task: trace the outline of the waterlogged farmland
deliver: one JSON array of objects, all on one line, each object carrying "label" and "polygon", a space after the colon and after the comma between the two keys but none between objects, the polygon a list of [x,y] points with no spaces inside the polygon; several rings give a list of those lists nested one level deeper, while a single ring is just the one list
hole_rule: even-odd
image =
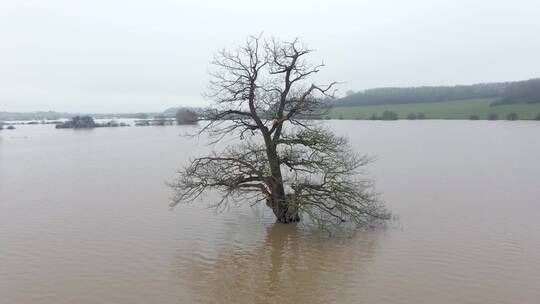
[{"label": "waterlogged farmland", "polygon": [[529,120],[537,117],[540,113],[540,103],[530,104],[520,104],[489,106],[496,99],[492,98],[485,99],[476,99],[438,102],[400,104],[378,105],[371,105],[340,107],[334,107],[329,114],[328,117],[335,119],[341,118],[346,119],[369,119],[373,114],[380,116],[385,111],[391,111],[396,113],[399,119],[407,119],[407,116],[412,113],[416,114],[423,113],[427,119],[469,119],[471,115],[475,115],[480,119],[486,119],[489,115],[493,113],[497,115],[498,119],[505,120],[508,114],[512,113],[516,113],[519,119]]},{"label": "waterlogged farmland", "polygon": [[248,204],[216,214],[204,207],[212,197],[198,203],[169,209],[171,191],[165,184],[189,158],[209,151],[204,139],[194,140],[179,136],[193,130],[191,126],[104,128],[89,130],[54,129],[53,125],[22,125],[0,132],[0,294],[2,303],[233,303],[537,303],[540,296],[540,204],[540,141],[540,123],[532,121],[426,121],[333,121],[325,123],[338,134],[348,136],[356,150],[376,156],[378,160],[368,167],[387,205],[398,218],[385,228],[362,230],[353,236],[335,237],[297,225],[275,225],[272,212],[264,206],[250,208]]}]

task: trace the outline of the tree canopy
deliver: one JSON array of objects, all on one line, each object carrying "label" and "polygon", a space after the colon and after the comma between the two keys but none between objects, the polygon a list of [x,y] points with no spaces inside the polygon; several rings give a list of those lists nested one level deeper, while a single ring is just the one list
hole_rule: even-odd
[{"label": "tree canopy", "polygon": [[311,76],[319,72],[324,64],[312,64],[305,59],[313,51],[298,40],[284,41],[250,36],[245,44],[233,51],[222,50],[215,56],[209,95],[215,102],[214,107],[203,115],[206,122],[199,132],[208,134],[216,142],[226,137],[232,137],[242,141],[230,145],[222,151],[194,159],[179,172],[178,178],[170,185],[176,190],[172,206],[201,198],[209,190],[217,191],[222,195],[212,206],[220,208],[236,203],[248,202],[253,205],[264,201],[281,223],[298,222],[302,214],[321,223],[351,221],[357,223],[366,223],[373,219],[386,219],[389,215],[373,189],[373,182],[363,174],[364,167],[371,161],[369,157],[357,154],[344,137],[337,136],[319,123],[305,118],[324,115],[330,106],[336,83],[318,85],[307,81]]}]

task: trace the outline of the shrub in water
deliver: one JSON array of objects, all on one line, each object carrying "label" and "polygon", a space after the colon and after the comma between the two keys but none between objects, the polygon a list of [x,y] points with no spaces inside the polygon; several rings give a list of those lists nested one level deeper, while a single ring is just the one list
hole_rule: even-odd
[{"label": "shrub in water", "polygon": [[492,113],[488,115],[487,119],[490,120],[498,120],[498,115],[494,113]]},{"label": "shrub in water", "polygon": [[382,113],[381,119],[384,120],[397,120],[398,118],[397,114],[391,111],[389,111],[387,110]]},{"label": "shrub in water", "polygon": [[507,116],[507,120],[514,121],[518,119],[518,117],[517,113],[511,112],[513,113],[509,113]]}]

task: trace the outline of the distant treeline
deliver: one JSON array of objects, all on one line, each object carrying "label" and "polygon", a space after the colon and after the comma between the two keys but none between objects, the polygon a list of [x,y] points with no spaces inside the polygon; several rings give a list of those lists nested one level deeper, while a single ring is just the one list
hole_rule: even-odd
[{"label": "distant treeline", "polygon": [[483,98],[497,98],[493,105],[517,103],[540,103],[540,79],[532,79],[527,81],[513,82],[491,83],[468,85],[446,86],[431,86],[400,88],[393,87],[369,89],[364,91],[353,93],[336,101],[334,106],[351,106],[393,104],[425,103],[430,102],[440,102],[454,100],[476,99]]},{"label": "distant treeline", "polygon": [[4,112],[0,111],[0,121],[6,121],[29,120],[57,120],[61,118],[70,118],[76,115],[68,113],[63,113],[51,111],[39,111],[30,113],[16,112]]},{"label": "distant treeline", "polygon": [[507,85],[500,98],[491,105],[511,104],[526,103],[540,103],[540,78],[524,81],[514,82]]},{"label": "distant treeline", "polygon": [[[70,113],[50,111],[24,112],[0,112],[0,121],[5,121],[42,120],[51,120],[68,119],[81,115],[76,113]],[[161,113],[112,113],[110,114],[85,114],[98,119],[121,118],[146,119],[155,115],[159,115]]]},{"label": "distant treeline", "polygon": [[[77,116],[81,116],[79,113],[68,113],[49,111],[25,112],[4,112],[0,111],[0,121],[23,121],[27,120],[50,121],[55,121],[61,119],[70,119]],[[112,119],[116,118],[137,119],[150,119],[148,118],[163,116],[167,118],[175,119],[179,106],[174,108],[169,108],[162,112],[134,113],[108,113],[104,114],[100,113],[96,114],[84,114],[83,116],[89,116],[95,119]],[[197,113],[203,110],[196,108],[181,108],[184,109],[189,109]]]}]

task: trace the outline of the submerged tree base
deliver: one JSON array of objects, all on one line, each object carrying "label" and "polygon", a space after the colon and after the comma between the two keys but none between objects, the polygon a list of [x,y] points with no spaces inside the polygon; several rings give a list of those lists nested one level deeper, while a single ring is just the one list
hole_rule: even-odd
[{"label": "submerged tree base", "polygon": [[283,224],[296,223],[300,221],[299,209],[295,205],[294,196],[288,193],[283,200],[279,200],[269,199],[266,200],[266,205],[271,208],[273,212],[276,217],[276,221]]},{"label": "submerged tree base", "polygon": [[288,218],[284,218],[280,219],[279,217],[276,221],[278,223],[285,224],[289,224],[296,223],[300,222],[300,216],[298,215],[294,216],[296,217]]}]

